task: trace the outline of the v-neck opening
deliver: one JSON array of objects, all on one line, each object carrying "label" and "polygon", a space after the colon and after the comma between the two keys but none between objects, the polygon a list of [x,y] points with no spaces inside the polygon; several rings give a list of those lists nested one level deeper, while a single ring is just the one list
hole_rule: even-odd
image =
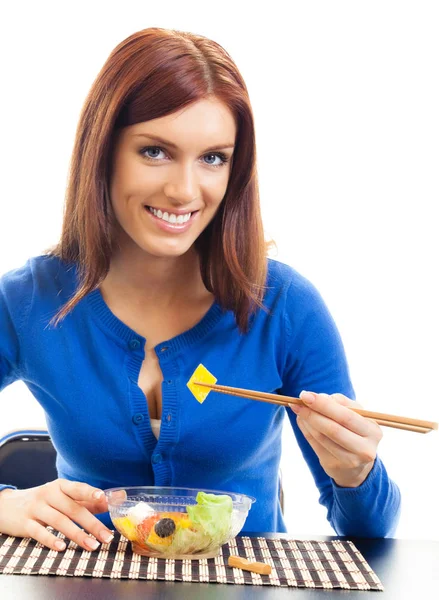
[{"label": "v-neck opening", "polygon": [[[197,324],[185,331],[168,340],[165,340],[154,347],[157,353],[162,353],[166,351],[167,354],[179,351],[201,339],[211,331],[219,321],[225,312],[215,299],[214,302]],[[105,301],[100,290],[96,289],[88,294],[87,301],[91,304],[94,314],[105,329],[113,334],[121,341],[125,343],[129,343],[135,338],[146,343],[146,338],[139,334],[120,319],[113,313]]]}]

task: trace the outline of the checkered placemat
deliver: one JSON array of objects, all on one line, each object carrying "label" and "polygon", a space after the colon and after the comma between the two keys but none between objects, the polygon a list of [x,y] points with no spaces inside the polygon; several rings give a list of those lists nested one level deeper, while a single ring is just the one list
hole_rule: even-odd
[{"label": "checkered placemat", "polygon": [[[63,553],[50,550],[30,538],[16,538],[0,533],[0,573],[7,574],[78,576],[159,580],[299,587],[332,589],[337,588],[361,590],[384,590],[381,582],[352,542],[339,540],[329,541],[302,541],[298,540],[238,537],[222,547],[220,554],[216,558],[195,560],[174,560],[141,556],[132,552],[131,543],[117,533],[111,544],[102,544],[99,551],[89,552],[84,550],[71,540]],[[262,575],[227,567],[229,554],[238,555],[252,561],[262,561],[272,565],[272,574]],[[65,538],[61,533],[54,532],[59,538]]]}]

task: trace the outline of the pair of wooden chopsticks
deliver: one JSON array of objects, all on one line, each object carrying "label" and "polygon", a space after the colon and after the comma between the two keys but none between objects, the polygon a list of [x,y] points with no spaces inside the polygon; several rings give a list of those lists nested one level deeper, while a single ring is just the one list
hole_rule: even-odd
[{"label": "pair of wooden chopsticks", "polygon": [[[370,411],[354,407],[348,407],[358,414],[375,421],[380,425],[393,428],[421,433],[427,433],[438,428],[438,423],[434,422]],[[220,393],[271,403],[288,407],[294,404],[304,406],[305,404],[301,399],[288,396],[238,388],[227,386],[194,381],[194,385],[205,387]]]}]

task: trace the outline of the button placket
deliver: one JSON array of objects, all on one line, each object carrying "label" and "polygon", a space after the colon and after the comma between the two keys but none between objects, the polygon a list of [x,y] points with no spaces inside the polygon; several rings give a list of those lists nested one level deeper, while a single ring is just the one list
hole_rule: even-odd
[{"label": "button placket", "polygon": [[181,370],[178,359],[171,345],[166,343],[155,348],[157,356],[163,376],[162,393],[162,422],[160,434],[157,445],[154,449],[151,458],[151,462],[155,477],[155,485],[167,486],[172,485],[172,457],[177,442],[178,424],[178,387],[176,386]]}]

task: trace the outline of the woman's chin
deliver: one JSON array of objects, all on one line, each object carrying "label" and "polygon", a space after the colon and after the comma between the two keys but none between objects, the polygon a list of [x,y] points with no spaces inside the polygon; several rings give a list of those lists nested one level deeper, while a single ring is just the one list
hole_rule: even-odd
[{"label": "woman's chin", "polygon": [[143,244],[140,248],[145,254],[155,258],[163,259],[167,259],[178,258],[186,254],[194,244],[170,243],[162,243],[158,245]]}]

